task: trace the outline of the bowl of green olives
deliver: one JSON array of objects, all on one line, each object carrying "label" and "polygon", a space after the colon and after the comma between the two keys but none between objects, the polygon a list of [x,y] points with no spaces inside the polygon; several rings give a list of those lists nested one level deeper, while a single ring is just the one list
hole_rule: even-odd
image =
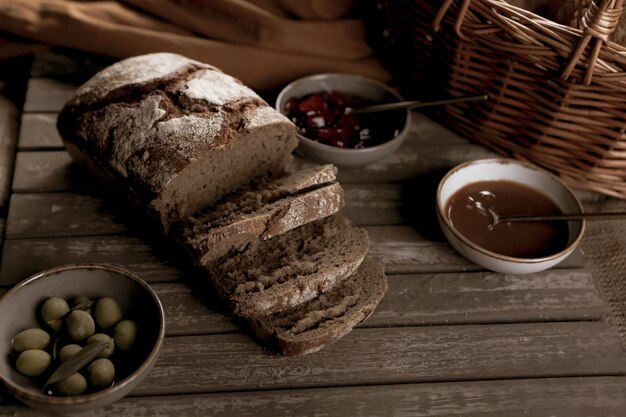
[{"label": "bowl of green olives", "polygon": [[107,405],[123,397],[142,381],[157,360],[165,334],[164,312],[160,301],[149,285],[136,275],[117,266],[100,264],[72,264],[52,268],[31,276],[9,290],[0,300],[0,379],[9,393],[28,406],[49,413],[73,413]]}]

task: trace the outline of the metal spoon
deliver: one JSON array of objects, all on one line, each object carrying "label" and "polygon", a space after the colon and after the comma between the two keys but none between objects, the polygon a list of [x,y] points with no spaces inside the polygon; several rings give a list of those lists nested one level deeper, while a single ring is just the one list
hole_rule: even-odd
[{"label": "metal spoon", "polygon": [[488,95],[484,95],[460,97],[441,100],[424,102],[418,101],[406,101],[391,103],[375,105],[358,108],[354,108],[346,107],[344,111],[345,114],[356,114],[376,112],[404,109],[413,109],[433,106],[442,105],[465,102],[484,101],[488,99]]},{"label": "metal spoon", "polygon": [[587,213],[569,214],[534,215],[525,215],[503,216],[498,215],[493,209],[487,209],[492,218],[492,222],[489,227],[490,230],[499,223],[510,222],[542,221],[569,220],[601,220],[626,219],[626,212]]}]

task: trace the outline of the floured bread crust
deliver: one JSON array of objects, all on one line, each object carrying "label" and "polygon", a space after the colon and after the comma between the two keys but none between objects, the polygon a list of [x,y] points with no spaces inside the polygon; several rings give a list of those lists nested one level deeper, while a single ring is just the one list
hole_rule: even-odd
[{"label": "floured bread crust", "polygon": [[159,213],[165,230],[170,223],[214,202],[226,193],[234,191],[257,176],[283,171],[297,142],[293,125],[249,88],[214,67],[173,54],[161,53],[125,59],[103,70],[78,89],[76,96],[66,103],[59,117],[58,126],[62,138],[95,157],[102,167],[120,176]]},{"label": "floured bread crust", "polygon": [[172,235],[190,256],[195,264],[202,265],[215,260],[234,249],[241,249],[256,239],[269,239],[312,221],[334,214],[344,206],[343,189],[335,180],[337,169],[331,165],[321,165],[275,178],[263,177],[236,192],[225,197],[214,205],[194,214],[172,228]]}]

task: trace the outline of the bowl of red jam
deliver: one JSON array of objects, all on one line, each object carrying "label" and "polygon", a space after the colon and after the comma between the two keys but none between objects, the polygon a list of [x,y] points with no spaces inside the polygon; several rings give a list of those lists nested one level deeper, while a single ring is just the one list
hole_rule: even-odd
[{"label": "bowl of red jam", "polygon": [[276,108],[295,124],[299,141],[298,153],[319,162],[330,163],[340,166],[363,166],[379,160],[395,152],[405,139],[410,127],[411,115],[409,110],[397,110],[371,113],[353,114],[348,109],[355,109],[371,105],[402,101],[402,97],[392,89],[384,84],[358,75],[335,73],[329,73],[304,77],[289,84],[282,90],[277,99]]},{"label": "bowl of red jam", "polygon": [[437,191],[437,214],[440,225],[447,239],[456,250],[476,264],[491,270],[504,273],[519,274],[538,272],[552,267],[566,259],[575,249],[581,240],[585,229],[585,220],[565,221],[505,222],[495,223],[490,210],[502,216],[548,215],[553,214],[578,214],[584,212],[581,203],[572,191],[556,176],[531,164],[511,159],[486,159],[464,163],[450,170],[440,182]]}]

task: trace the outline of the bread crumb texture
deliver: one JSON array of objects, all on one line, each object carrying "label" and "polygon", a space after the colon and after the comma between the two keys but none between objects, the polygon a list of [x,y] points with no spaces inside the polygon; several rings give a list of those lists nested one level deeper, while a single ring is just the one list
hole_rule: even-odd
[{"label": "bread crumb texture", "polygon": [[238,219],[263,212],[268,212],[272,210],[274,204],[285,198],[294,196],[304,191],[308,191],[315,187],[322,186],[335,180],[337,168],[331,165],[322,165],[305,169],[298,172],[280,176],[276,178],[269,176],[259,177],[237,191],[226,196],[216,204],[198,212],[188,218],[183,226],[183,234],[185,238],[199,238],[217,228],[231,224]]},{"label": "bread crumb texture", "polygon": [[365,259],[355,273],[346,280],[309,301],[294,307],[269,315],[252,318],[248,320],[250,327],[261,341],[268,343],[287,355],[300,355],[314,352],[342,337],[370,316],[384,296],[388,287],[386,277],[382,266],[372,259]]},{"label": "bread crumb texture", "polygon": [[313,298],[344,280],[360,265],[368,250],[368,235],[363,229],[353,226],[342,215],[334,215],[304,225],[268,240],[254,240],[244,251],[232,254],[206,265],[217,290],[232,306],[235,314],[243,316],[274,312],[300,304]]},{"label": "bread crumb texture", "polygon": [[339,222],[337,216],[333,218],[307,224],[287,234],[276,237],[266,243],[258,240],[243,252],[233,255],[220,264],[219,269],[223,274],[221,281],[230,293],[237,295],[264,291],[274,286],[282,284],[300,276],[309,275],[329,264],[339,266],[343,258],[349,255],[353,248],[352,235],[346,232],[346,227]]}]

